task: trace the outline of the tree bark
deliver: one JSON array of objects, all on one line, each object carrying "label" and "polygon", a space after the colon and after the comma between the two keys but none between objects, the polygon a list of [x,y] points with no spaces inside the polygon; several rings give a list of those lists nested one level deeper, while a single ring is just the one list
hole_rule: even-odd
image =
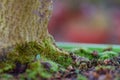
[{"label": "tree bark", "polygon": [[48,27],[48,22],[51,14],[52,8],[52,0],[0,0],[0,56],[1,54],[4,55],[5,53],[9,53],[11,50],[11,48],[8,48],[14,46],[16,44],[21,44],[27,42],[35,41],[41,43],[39,42],[46,43],[45,40],[47,40],[48,45],[45,49],[49,47],[52,47],[52,51],[53,50],[57,53],[63,53],[68,54],[67,52],[59,50],[55,45],[54,42],[55,42],[54,40],[48,32],[47,25]]},{"label": "tree bark", "polygon": [[0,47],[7,46],[9,46],[13,45],[17,43],[33,41],[38,41],[42,40],[46,38],[49,38],[49,33],[48,35],[47,27],[49,19],[51,12],[52,0],[0,0]]}]

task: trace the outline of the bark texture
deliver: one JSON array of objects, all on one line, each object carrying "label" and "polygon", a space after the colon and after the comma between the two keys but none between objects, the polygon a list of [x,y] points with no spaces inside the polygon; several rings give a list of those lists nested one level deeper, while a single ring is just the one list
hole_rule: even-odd
[{"label": "bark texture", "polygon": [[11,52],[16,44],[23,44],[27,42],[35,42],[33,41],[40,43],[41,48],[42,47],[41,51],[45,52],[50,54],[51,52],[51,51],[60,54],[58,53],[63,53],[68,54],[67,52],[59,50],[60,49],[56,47],[54,43],[55,42],[52,38],[48,32],[47,25],[48,27],[48,22],[51,14],[52,8],[52,0],[0,0],[0,57],[5,55],[7,53]]},{"label": "bark texture", "polygon": [[49,19],[52,9],[52,0],[0,0],[0,47],[9,46],[13,45],[17,43],[35,41],[39,41],[44,39],[49,38],[49,34],[47,30],[47,27]]}]

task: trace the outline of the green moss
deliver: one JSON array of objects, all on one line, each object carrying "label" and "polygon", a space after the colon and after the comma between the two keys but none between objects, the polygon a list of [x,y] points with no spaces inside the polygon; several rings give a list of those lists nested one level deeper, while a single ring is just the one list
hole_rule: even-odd
[{"label": "green moss", "polygon": [[15,61],[25,64],[23,63],[27,63],[32,61],[36,58],[35,57],[37,54],[38,53],[42,50],[38,48],[40,47],[39,46],[37,42],[27,42],[29,43],[25,42],[27,43],[17,44],[14,50],[7,55],[7,59],[11,61],[12,62],[17,62]]},{"label": "green moss", "polygon": [[90,59],[96,58],[92,56],[92,53],[93,51],[87,48],[76,48],[78,49],[73,49],[72,52],[75,53],[75,54],[80,56],[83,57]]},{"label": "green moss", "polygon": [[[83,48],[79,48],[71,50],[71,51],[77,55],[90,59],[102,59],[100,60],[110,59],[114,57],[116,57],[120,54],[118,52],[114,51],[104,51],[104,49],[96,49]],[[93,53],[92,55],[93,51],[97,50],[95,51],[97,51],[97,57],[93,56]]]},{"label": "green moss", "polygon": [[[57,47],[54,46],[51,40],[46,40],[46,39],[41,42],[38,42],[40,43],[33,41],[35,42],[26,42],[21,44],[17,44],[13,50],[12,52],[8,53],[5,57],[5,61],[0,62],[0,74],[2,74],[6,72],[14,69],[15,67],[15,62],[20,62],[18,63],[24,64],[28,63],[28,66],[26,72],[22,74],[18,74],[20,75],[18,77],[22,80],[26,79],[27,78],[29,80],[40,80],[36,78],[45,79],[46,79],[51,77],[53,73],[57,72],[61,68],[65,69],[67,66],[72,65],[73,60],[71,59],[70,55],[66,54],[65,55],[63,51],[59,51]],[[91,59],[95,58],[92,55],[93,50],[85,48],[79,48],[81,49],[76,49],[72,51],[77,55],[81,56]],[[106,51],[104,52],[100,52],[98,53],[99,57],[98,59],[104,60],[105,59],[112,58],[118,56],[118,53],[111,51]],[[52,66],[48,72],[41,63],[43,61],[50,63]],[[78,79],[85,80],[86,80],[86,77],[81,77],[83,76],[79,75]],[[97,67],[96,68],[97,70]]]},{"label": "green moss", "polygon": [[15,66],[12,62],[6,61],[2,61],[4,62],[0,62],[0,73],[6,72],[12,70]]},{"label": "green moss", "polygon": [[72,64],[72,58],[71,60],[70,56],[66,55],[62,56],[58,56],[56,60],[54,61],[64,66],[65,67],[66,67]]},{"label": "green moss", "polygon": [[61,51],[53,45],[52,40],[48,39],[49,40],[43,40],[42,42],[38,42],[40,43],[33,41],[35,42],[27,42],[19,44],[16,44],[15,48],[11,51],[13,52],[9,52],[6,56],[6,61],[12,62],[13,63],[18,62],[24,64],[29,63],[35,60],[36,56],[39,55],[44,57],[47,58],[47,59],[57,63],[65,67],[66,67],[72,63],[72,60],[68,54],[63,54],[65,53]]},{"label": "green moss", "polygon": [[56,63],[52,61],[48,60],[49,61],[45,61],[51,64],[50,71],[51,73],[59,71],[59,64]]},{"label": "green moss", "polygon": [[[46,71],[41,65],[40,62],[37,62],[30,64],[30,69],[27,70],[27,74],[28,73],[30,77],[28,78],[32,77],[32,74],[34,78],[35,76],[34,75],[38,76],[37,75],[37,74],[42,77],[44,78],[48,78],[52,76],[47,72]],[[30,70],[31,70],[31,71],[30,72]],[[32,72],[32,73],[31,74],[31,72]]]},{"label": "green moss", "polygon": [[[44,79],[48,79],[53,76],[51,75],[59,70],[59,65],[56,63],[52,61],[45,59],[47,58],[41,57],[41,60],[38,60],[30,63],[28,65],[26,72],[18,75],[17,78],[19,78],[19,80],[27,80],[25,79],[30,80],[35,80]],[[3,73],[0,77],[5,80],[8,80],[8,78],[12,80],[16,80],[16,78],[10,75],[6,74],[4,75]],[[50,66],[49,72],[41,63],[41,61],[43,61],[49,63],[50,63],[51,67]],[[2,67],[6,68],[8,67],[7,66],[11,66],[9,65],[8,65],[5,67],[5,66]],[[11,69],[10,67],[9,71]],[[4,70],[3,68],[2,70]]]},{"label": "green moss", "polygon": [[[46,78],[50,78],[52,76],[50,72],[49,72],[44,68],[43,67],[40,62],[41,61],[37,61],[29,64],[29,68],[27,70],[25,74],[26,74],[28,79],[32,80],[36,80],[36,77]],[[23,76],[26,77],[24,75],[20,75],[23,77]]]},{"label": "green moss", "polygon": [[87,80],[87,78],[86,77],[82,75],[78,75],[78,76],[77,80]]},{"label": "green moss", "polygon": [[108,69],[112,70],[116,69],[112,66],[106,66],[103,65],[95,67],[95,70],[100,70],[101,68],[104,69]]},{"label": "green moss", "polygon": [[0,80],[15,80],[13,76],[8,74],[1,74],[0,76]]},{"label": "green moss", "polygon": [[117,57],[119,54],[115,52],[111,51],[104,51],[106,52],[99,53],[100,57],[100,59],[104,60],[105,59],[110,59],[114,57]]},{"label": "green moss", "polygon": [[[15,69],[15,65],[17,61],[18,62],[21,64],[26,64],[26,62],[29,66],[26,71],[25,73],[21,74],[20,73],[18,77],[22,80],[26,79],[25,78],[29,79],[28,78],[32,80],[32,79],[35,80],[35,79],[37,80],[36,77],[46,79],[46,78],[50,78],[54,72],[56,72],[61,68],[59,67],[65,68],[70,65],[72,64],[72,60],[70,56],[70,55],[64,53],[64,51],[60,51],[57,47],[54,46],[56,45],[53,45],[52,41],[48,39],[49,40],[44,40],[40,42],[39,43],[35,41],[31,42],[27,42],[19,44],[17,44],[15,45],[13,50],[11,52],[7,53],[5,57],[5,61],[0,62],[0,73],[2,74],[6,72],[8,72]],[[53,66],[50,69],[50,71],[46,71],[45,67],[44,69],[40,62],[42,61],[46,61],[48,62]]]},{"label": "green moss", "polygon": [[51,43],[50,44],[49,40],[44,40],[44,42],[43,42],[45,47],[43,52],[44,53],[40,54],[48,59],[53,61],[65,67],[66,67],[72,63],[72,59],[71,58],[68,54],[65,54],[61,51],[60,53],[55,46]]}]

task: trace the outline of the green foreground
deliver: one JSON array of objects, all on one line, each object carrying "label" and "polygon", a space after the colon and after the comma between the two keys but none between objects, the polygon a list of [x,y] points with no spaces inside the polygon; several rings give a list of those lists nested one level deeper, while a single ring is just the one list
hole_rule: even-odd
[{"label": "green foreground", "polygon": [[[73,61],[70,55],[65,54],[57,52],[49,41],[46,40],[42,43],[32,42],[20,44],[16,45],[13,50],[5,55],[2,55],[2,59],[0,61],[0,79],[11,80],[26,80],[24,79],[31,80],[48,79],[52,77],[54,73],[55,73],[60,70],[64,70],[63,71],[70,65],[77,67],[80,63],[76,65],[73,64]],[[90,48],[84,47],[84,48],[69,46],[69,47],[58,45],[61,48],[69,52],[69,53],[73,53],[78,56],[86,58],[88,60],[94,60],[92,59],[100,60],[111,59],[115,57],[119,56],[120,49],[118,48],[111,49],[113,48],[111,47],[101,48],[93,47],[95,48]],[[84,80],[86,79],[85,77],[81,77],[81,75],[80,74],[78,78],[84,78]],[[47,64],[47,68],[45,68],[46,66],[42,64],[46,63]],[[25,71],[24,69],[25,67]]]}]

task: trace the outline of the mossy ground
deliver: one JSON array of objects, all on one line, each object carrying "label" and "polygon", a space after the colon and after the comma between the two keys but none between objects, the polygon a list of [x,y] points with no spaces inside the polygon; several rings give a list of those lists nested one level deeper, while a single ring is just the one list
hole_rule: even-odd
[{"label": "mossy ground", "polygon": [[[52,44],[50,40],[44,40],[41,42],[35,42],[37,41],[31,42],[27,42],[19,44],[16,44],[11,52],[10,52],[3,56],[1,57],[4,57],[4,61],[1,61],[0,64],[0,75],[1,73],[0,79],[3,75],[4,76],[10,73],[11,74],[12,72],[13,76],[15,74],[20,76],[22,80],[22,76],[24,78],[30,77],[29,78],[33,79],[38,75],[40,77],[47,78],[51,76],[51,72],[52,73],[58,70],[58,66],[64,67],[65,69],[68,65],[72,64],[72,60],[68,54],[64,54],[64,52],[56,50],[58,49],[54,47],[56,46]],[[52,67],[51,66],[51,71],[46,71],[41,64],[42,60],[43,61],[51,63]],[[25,66],[26,64],[27,66],[27,68],[25,72],[23,70],[23,74],[19,73],[19,69],[18,72],[15,72],[16,68],[19,67]],[[53,67],[54,64],[54,69]],[[56,69],[55,67],[56,65]]]},{"label": "mossy ground", "polygon": [[[61,70],[63,71],[70,65],[71,65],[77,69],[78,66],[80,68],[83,63],[80,62],[77,67],[74,63],[73,64],[73,60],[71,56],[72,55],[66,54],[62,51],[58,51],[58,48],[50,41],[52,40],[44,40],[41,42],[35,42],[37,41],[31,42],[27,42],[19,44],[16,44],[11,52],[7,53],[6,55],[2,56],[4,58],[3,61],[0,61],[0,79],[17,80],[26,80],[24,79],[31,80],[48,79],[52,80],[53,77],[55,73]],[[103,61],[107,59],[111,59],[115,57],[119,56],[119,53],[115,51],[110,50],[103,51],[105,50],[94,49],[82,48],[74,49],[72,48],[68,51],[73,53],[77,56],[86,58],[92,62],[92,60],[101,60]],[[78,74],[78,79],[84,78],[84,80],[86,80],[86,77],[81,75],[82,74]],[[98,69],[100,67],[98,66],[94,68]],[[87,66],[85,65],[84,65],[82,66]],[[45,68],[46,67],[48,68]]]}]

